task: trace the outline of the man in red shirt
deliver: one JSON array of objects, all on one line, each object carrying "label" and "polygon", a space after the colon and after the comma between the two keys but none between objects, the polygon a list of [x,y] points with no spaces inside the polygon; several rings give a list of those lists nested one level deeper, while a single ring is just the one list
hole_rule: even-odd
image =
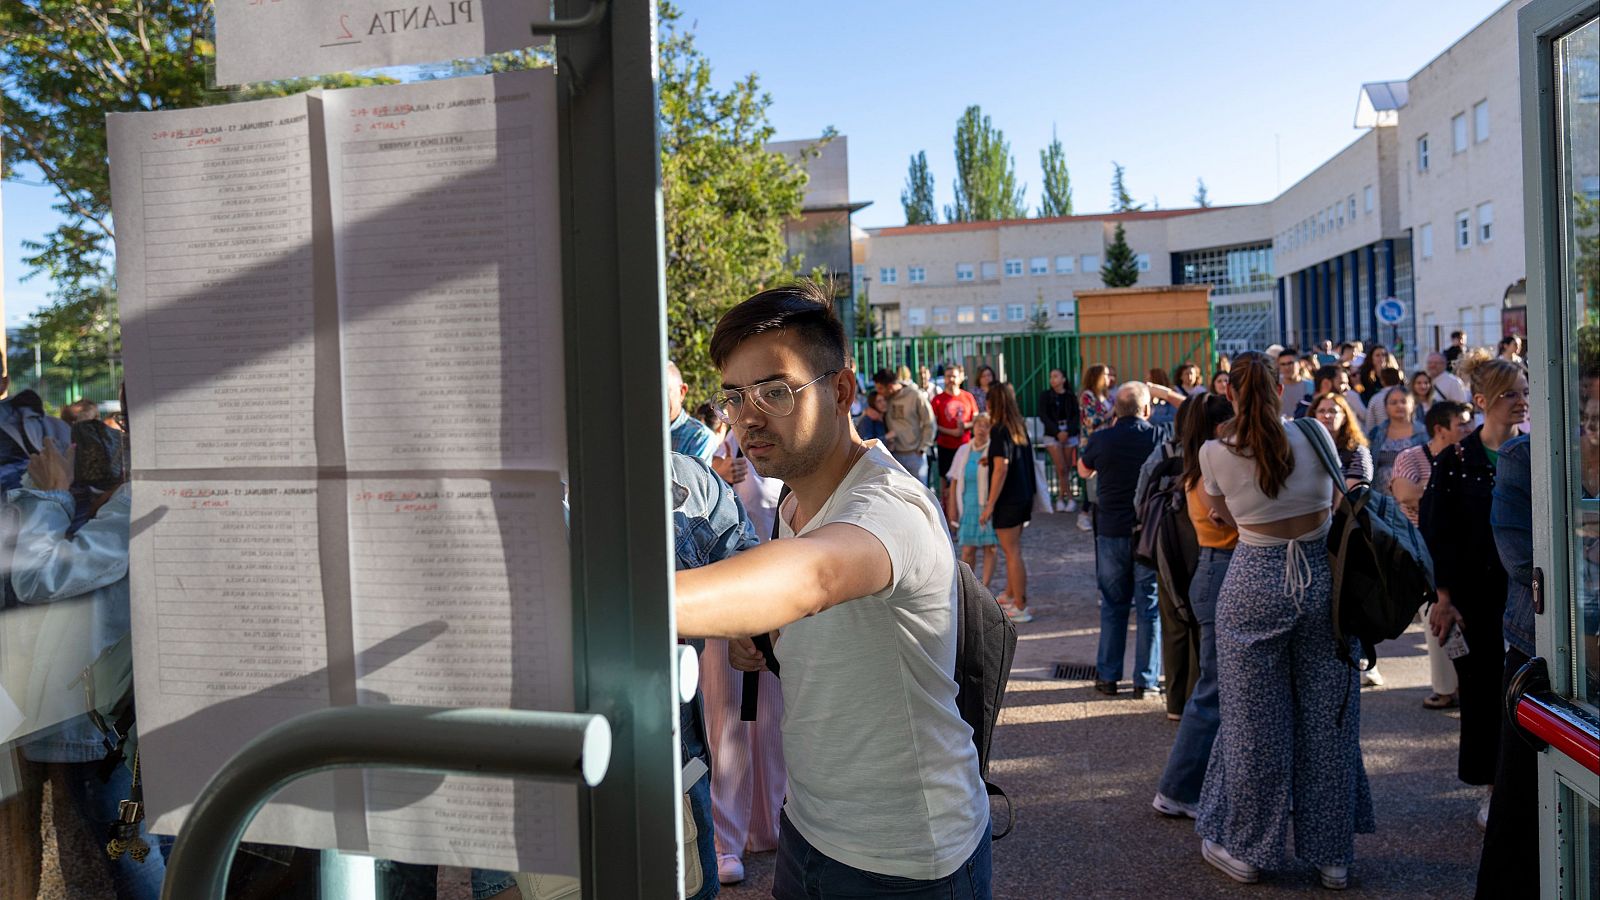
[{"label": "man in red shirt", "polygon": [[931,400],[937,432],[935,443],[937,448],[938,470],[942,487],[948,489],[948,471],[957,450],[970,440],[970,427],[979,410],[975,396],[961,388],[964,378],[964,372],[961,366],[952,364],[945,369],[944,389]]}]

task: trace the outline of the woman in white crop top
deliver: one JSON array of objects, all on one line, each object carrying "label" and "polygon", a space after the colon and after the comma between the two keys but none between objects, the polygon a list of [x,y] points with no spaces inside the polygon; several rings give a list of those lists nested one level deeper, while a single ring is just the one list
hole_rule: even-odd
[{"label": "woman in white crop top", "polygon": [[1241,538],[1218,597],[1215,626],[1221,722],[1202,789],[1197,824],[1205,860],[1239,882],[1256,882],[1261,870],[1288,865],[1287,837],[1291,824],[1295,832],[1295,855],[1319,867],[1325,887],[1345,888],[1356,834],[1375,830],[1370,791],[1359,748],[1360,703],[1356,672],[1337,656],[1330,604],[1332,577],[1326,539],[1335,483],[1318,458],[1311,440],[1329,440],[1320,428],[1304,430],[1281,420],[1280,387],[1274,365],[1259,354],[1247,353],[1235,360],[1227,389],[1237,414],[1200,452],[1203,497],[1215,519],[1237,526]]}]

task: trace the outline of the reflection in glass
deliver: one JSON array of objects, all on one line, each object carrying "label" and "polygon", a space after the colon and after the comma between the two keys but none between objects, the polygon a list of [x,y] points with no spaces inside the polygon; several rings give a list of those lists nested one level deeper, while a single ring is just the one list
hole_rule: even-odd
[{"label": "reflection in glass", "polygon": [[1569,368],[1566,379],[1567,438],[1575,468],[1568,493],[1570,520],[1573,526],[1570,565],[1573,601],[1569,632],[1560,639],[1573,645],[1576,668],[1573,695],[1593,707],[1600,708],[1600,193],[1586,189],[1600,181],[1600,38],[1600,19],[1590,21],[1555,42],[1559,95],[1561,228],[1563,264],[1561,294],[1568,319],[1563,332],[1576,338],[1565,354]]},{"label": "reflection in glass", "polygon": [[1565,783],[1560,783],[1560,806],[1561,832],[1565,837],[1563,848],[1561,894],[1562,898],[1600,898],[1600,808]]}]

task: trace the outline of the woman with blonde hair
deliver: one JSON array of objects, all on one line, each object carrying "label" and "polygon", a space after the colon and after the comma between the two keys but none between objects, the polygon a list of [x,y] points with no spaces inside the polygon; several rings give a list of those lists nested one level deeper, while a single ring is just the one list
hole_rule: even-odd
[{"label": "woman with blonde hair", "polygon": [[1326,542],[1335,487],[1316,446],[1334,449],[1323,429],[1282,421],[1281,388],[1274,362],[1249,352],[1235,360],[1227,393],[1237,412],[1200,450],[1201,498],[1211,517],[1238,531],[1239,541],[1221,586],[1215,620],[1220,722],[1201,790],[1197,821],[1203,859],[1234,880],[1249,884],[1259,880],[1261,869],[1282,868],[1289,862],[1288,835],[1293,827],[1295,856],[1318,867],[1324,887],[1345,889],[1354,852],[1354,835],[1375,830],[1371,794],[1360,751],[1360,699],[1355,672],[1339,656],[1331,615],[1332,572]]},{"label": "woman with blonde hair", "polygon": [[[1490,514],[1500,446],[1517,435],[1518,427],[1528,420],[1528,378],[1518,363],[1485,355],[1465,357],[1459,375],[1471,385],[1474,403],[1482,410],[1483,423],[1464,439],[1439,453],[1420,504],[1419,523],[1433,559],[1437,598],[1429,613],[1429,625],[1436,639],[1446,643],[1452,630],[1460,630],[1469,652],[1455,660],[1462,722],[1457,777],[1466,784],[1493,786],[1498,758],[1504,650],[1503,620],[1508,580],[1491,527]],[[1485,794],[1477,817],[1481,828],[1487,822],[1488,798]]]},{"label": "woman with blonde hair", "polygon": [[1001,604],[1013,622],[1028,623],[1034,618],[1027,607],[1027,579],[1021,544],[1021,530],[1031,517],[1036,484],[1032,445],[1012,385],[1006,381],[994,384],[989,393],[989,414],[992,424],[988,453],[989,489],[978,522],[980,527],[992,525],[1006,561],[1007,590],[1001,595]]}]

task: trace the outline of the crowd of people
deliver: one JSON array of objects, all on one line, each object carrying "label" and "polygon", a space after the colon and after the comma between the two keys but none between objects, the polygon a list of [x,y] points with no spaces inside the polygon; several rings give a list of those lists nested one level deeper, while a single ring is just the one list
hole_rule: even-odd
[{"label": "crowd of people", "polygon": [[[677,367],[666,367],[679,636],[700,648],[700,691],[680,709],[688,896],[701,899],[743,879],[747,852],[778,851],[773,895],[781,900],[835,896],[990,896],[990,810],[973,731],[957,706],[957,560],[969,566],[1015,625],[1034,622],[1022,533],[1038,514],[1076,514],[1075,526],[1092,534],[1100,625],[1093,689],[1106,697],[1159,698],[1177,730],[1151,804],[1159,815],[1194,819],[1202,859],[1245,884],[1298,858],[1314,865],[1325,888],[1347,887],[1357,834],[1375,829],[1374,802],[1360,752],[1360,686],[1383,684],[1378,668],[1351,666],[1334,635],[1327,536],[1335,497],[1358,484],[1391,498],[1423,534],[1434,561],[1438,600],[1425,612],[1431,689],[1423,707],[1460,710],[1459,780],[1483,788],[1480,896],[1527,895],[1538,880],[1534,760],[1501,714],[1504,683],[1532,654],[1527,374],[1514,336],[1492,351],[1456,341],[1409,374],[1385,346],[1272,347],[1215,361],[1180,360],[1124,382],[1112,366],[1092,361],[1079,377],[1055,367],[1027,416],[1013,384],[980,359],[859,375],[827,294],[806,281],[752,296],[718,322],[710,348],[725,387],[694,406]],[[80,401],[51,416],[28,394],[0,402],[0,484],[16,524],[2,535],[7,603],[39,604],[96,598],[98,650],[127,637],[127,420]],[[77,717],[22,744],[32,788],[0,806],[0,816],[36,815],[40,784],[57,784],[92,829],[110,828],[130,787],[127,769],[102,779],[103,732]],[[155,897],[167,843],[140,833],[158,852],[104,862],[119,897]],[[1192,534],[1193,552],[1179,562],[1153,557],[1148,538],[1164,508]],[[475,896],[514,896],[527,877],[475,870]],[[384,863],[393,884],[433,885],[433,868]],[[264,851],[243,877],[282,877],[292,859],[271,871]],[[1130,614],[1134,620],[1133,668],[1124,672]]]}]

